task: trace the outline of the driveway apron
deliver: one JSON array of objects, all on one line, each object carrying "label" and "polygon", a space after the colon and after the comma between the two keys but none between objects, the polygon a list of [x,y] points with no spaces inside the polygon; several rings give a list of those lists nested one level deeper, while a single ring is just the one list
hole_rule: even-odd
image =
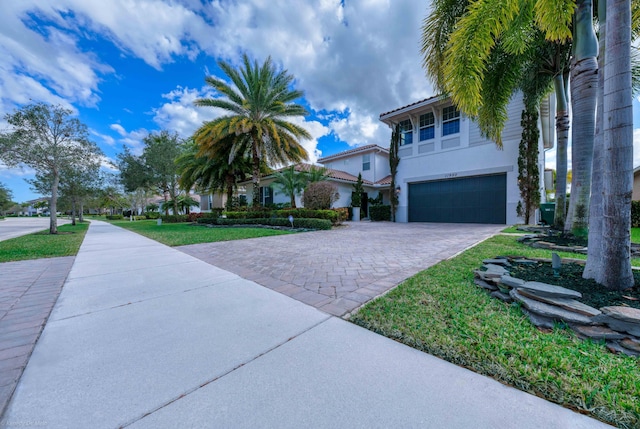
[{"label": "driveway apron", "polygon": [[349,222],[343,226],[330,230],[255,239],[181,246],[179,250],[211,264],[219,267],[336,316],[344,316],[368,301],[394,287],[409,277],[499,232],[504,227],[497,225],[404,223],[376,222]]}]

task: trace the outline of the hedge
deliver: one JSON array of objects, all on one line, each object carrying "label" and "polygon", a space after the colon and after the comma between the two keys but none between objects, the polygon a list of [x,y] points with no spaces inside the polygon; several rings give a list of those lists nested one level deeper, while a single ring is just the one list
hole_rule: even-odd
[{"label": "hedge", "polygon": [[188,220],[188,216],[186,215],[162,215],[161,218],[163,223],[174,223],[187,222]]},{"label": "hedge", "polygon": [[[237,219],[204,217],[197,220],[197,222],[201,224],[224,225],[258,225],[273,226],[290,227],[291,225],[287,218],[259,218]],[[326,219],[299,218],[294,220],[294,227],[321,230],[330,230],[332,226],[332,222]]]},{"label": "hedge", "polygon": [[307,219],[325,219],[331,221],[332,224],[338,224],[345,219],[343,210],[313,210],[300,208],[298,209],[267,210],[257,211],[231,211],[221,213],[228,219],[254,219],[277,218],[287,219],[290,215],[294,217],[294,219],[302,218]]},{"label": "hedge", "polygon": [[160,213],[158,212],[145,212],[144,215],[145,215],[147,219],[157,219],[160,217]]},{"label": "hedge", "polygon": [[369,216],[371,221],[391,221],[391,211],[389,205],[375,205],[369,207]]},{"label": "hedge", "polygon": [[122,220],[124,219],[123,215],[119,214],[115,214],[117,215],[106,215],[106,219],[109,220]]},{"label": "hedge", "polygon": [[631,204],[631,226],[635,228],[640,227],[640,201],[632,201]]}]

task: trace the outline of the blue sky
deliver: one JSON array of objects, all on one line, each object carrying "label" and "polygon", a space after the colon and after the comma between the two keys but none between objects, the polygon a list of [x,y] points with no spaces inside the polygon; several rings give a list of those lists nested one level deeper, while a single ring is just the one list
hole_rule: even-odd
[{"label": "blue sky", "polygon": [[[187,138],[203,121],[215,118],[221,112],[193,106],[194,99],[213,95],[203,80],[208,75],[221,75],[216,63],[220,58],[236,65],[244,52],[261,62],[268,56],[296,77],[296,88],[306,92],[302,102],[312,114],[299,121],[314,137],[303,143],[313,160],[359,145],[372,143],[388,146],[390,130],[378,120],[379,114],[433,95],[433,90],[422,69],[419,48],[421,22],[427,12],[427,2],[411,0],[318,0],[311,2],[288,0],[185,0],[163,1],[141,0],[22,0],[0,2],[0,130],[5,129],[4,115],[32,100],[64,105],[74,110],[90,130],[92,138],[112,161],[125,145],[138,152],[142,139],[150,132],[166,129]],[[0,181],[12,189],[16,201],[21,202],[38,197],[24,180],[33,174],[29,169],[10,169],[0,166]],[[640,142],[640,128],[636,133]]]}]

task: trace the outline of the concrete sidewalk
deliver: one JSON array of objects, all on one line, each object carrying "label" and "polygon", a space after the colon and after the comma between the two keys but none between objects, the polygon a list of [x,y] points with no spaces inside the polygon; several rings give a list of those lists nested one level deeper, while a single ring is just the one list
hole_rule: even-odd
[{"label": "concrete sidewalk", "polygon": [[30,359],[1,424],[53,428],[203,428],[394,427],[413,428],[600,428],[606,425],[375,334],[161,244],[102,222],[93,221],[56,305]]}]

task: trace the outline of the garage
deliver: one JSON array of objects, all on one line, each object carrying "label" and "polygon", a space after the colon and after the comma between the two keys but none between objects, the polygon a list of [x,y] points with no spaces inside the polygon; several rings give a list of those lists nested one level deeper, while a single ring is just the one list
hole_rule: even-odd
[{"label": "garage", "polygon": [[506,174],[497,174],[493,175],[476,176],[416,183],[409,183],[408,205],[409,222],[473,223],[492,224],[506,224]]}]

